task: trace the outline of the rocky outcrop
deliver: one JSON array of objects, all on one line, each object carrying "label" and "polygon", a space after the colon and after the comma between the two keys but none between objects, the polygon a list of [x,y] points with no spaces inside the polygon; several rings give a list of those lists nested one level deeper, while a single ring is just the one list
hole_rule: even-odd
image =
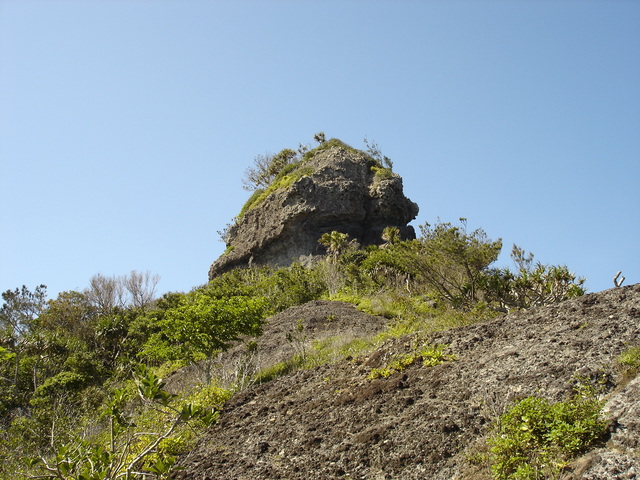
[{"label": "rocky outcrop", "polygon": [[[180,457],[174,479],[203,480],[217,478],[252,480],[283,478],[288,480],[331,479],[401,479],[472,480],[492,478],[484,461],[478,462],[478,453],[483,451],[493,421],[517,400],[533,395],[554,402],[570,397],[577,382],[598,385],[605,404],[604,415],[610,424],[608,437],[565,469],[562,480],[631,479],[640,475],[640,420],[640,376],[630,381],[622,377],[616,360],[621,353],[638,344],[640,336],[640,284],[579,297],[557,304],[518,312],[421,338],[426,343],[446,345],[455,358],[438,366],[426,366],[419,362],[387,378],[368,379],[368,372],[411,350],[418,338],[406,337],[390,340],[371,353],[300,371],[242,391],[227,402],[218,423],[187,453]],[[278,354],[278,349],[290,348],[282,334],[303,321],[309,342],[344,336],[355,325],[368,325],[374,332],[380,321],[340,305],[330,308],[330,301],[286,310],[266,325],[259,349],[266,349],[270,358]]]},{"label": "rocky outcrop", "polygon": [[229,230],[227,237],[227,252],[215,261],[210,269],[209,279],[238,266],[257,265],[287,266],[303,257],[325,254],[325,249],[317,240],[325,233],[336,231],[347,234],[362,245],[382,243],[381,234],[386,226],[399,227],[402,238],[415,238],[414,228],[407,225],[418,214],[418,206],[404,195],[401,177],[382,166],[368,155],[336,140],[330,140],[311,152],[292,170],[276,179],[269,189],[251,198],[251,204]]}]

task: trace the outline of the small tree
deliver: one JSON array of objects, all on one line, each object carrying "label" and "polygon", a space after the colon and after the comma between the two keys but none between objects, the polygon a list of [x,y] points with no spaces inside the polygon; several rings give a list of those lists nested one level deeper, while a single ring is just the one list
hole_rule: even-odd
[{"label": "small tree", "polygon": [[318,241],[321,245],[325,246],[331,258],[335,258],[349,248],[354,248],[358,245],[355,239],[349,241],[349,234],[333,231],[332,232],[323,234]]},{"label": "small tree", "polygon": [[46,304],[47,287],[43,284],[35,288],[33,292],[25,286],[19,289],[5,291],[2,295],[4,302],[0,310],[0,342],[13,353],[12,358],[13,364],[12,383],[17,389],[20,379],[20,364],[26,345],[31,342],[33,334],[37,332],[36,323],[39,316],[45,308]]},{"label": "small tree", "polygon": [[479,288],[489,265],[496,261],[502,248],[501,238],[495,241],[490,240],[482,229],[477,229],[469,234],[466,229],[466,218],[460,218],[462,227],[453,226],[449,223],[438,223],[433,227],[427,223],[420,227],[423,236],[420,240],[421,244],[421,254],[416,260],[419,273],[423,280],[440,295],[456,306],[463,307],[471,306],[479,300]]},{"label": "small tree", "polygon": [[123,280],[124,287],[130,294],[131,305],[136,309],[142,310],[153,301],[155,294],[155,289],[160,278],[159,275],[153,275],[148,271],[140,273],[134,270],[127,276]]},{"label": "small tree", "polygon": [[400,242],[401,238],[400,231],[398,227],[391,227],[389,226],[384,228],[381,239],[388,245],[394,245]]},{"label": "small tree", "polygon": [[205,384],[211,383],[214,357],[219,352],[227,349],[244,335],[257,336],[262,332],[263,317],[268,305],[263,297],[245,297],[237,296],[218,298],[213,298],[199,291],[194,291],[182,297],[179,306],[166,311],[160,322],[160,331],[154,334],[145,345],[142,355],[161,361],[168,360],[186,360],[204,373]]},{"label": "small tree", "polygon": [[84,292],[92,304],[97,308],[100,313],[105,314],[109,313],[117,306],[124,307],[124,291],[122,283],[115,276],[109,277],[103,275],[99,273],[90,278],[90,287]]},{"label": "small tree", "polygon": [[245,177],[242,179],[243,189],[252,191],[268,187],[282,170],[287,165],[294,163],[298,160],[298,153],[290,149],[285,149],[274,155],[269,154],[263,155],[259,155],[254,158],[254,165],[248,168],[245,172]]},{"label": "small tree", "polygon": [[89,300],[98,310],[102,314],[107,314],[112,313],[114,308],[118,307],[123,308],[130,306],[136,309],[143,310],[154,300],[155,290],[160,278],[158,274],[152,275],[149,271],[141,272],[134,270],[127,275],[107,277],[101,274],[94,275],[90,280],[90,287],[84,292]]}]

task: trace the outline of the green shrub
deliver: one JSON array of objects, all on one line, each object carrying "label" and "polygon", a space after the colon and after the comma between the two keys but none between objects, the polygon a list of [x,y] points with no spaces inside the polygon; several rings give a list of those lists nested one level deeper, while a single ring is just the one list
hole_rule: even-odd
[{"label": "green shrub", "polygon": [[378,180],[377,181],[390,179],[394,177],[394,174],[391,169],[383,167],[377,165],[373,165],[370,169],[374,172],[375,180]]},{"label": "green shrub", "polygon": [[632,378],[636,376],[640,370],[640,346],[630,348],[624,352],[617,358],[617,362],[623,370],[624,377]]},{"label": "green shrub", "polygon": [[498,419],[494,427],[494,432],[489,440],[493,477],[499,480],[532,480],[557,476],[570,459],[585,451],[605,434],[607,424],[601,417],[602,402],[597,399],[592,391],[585,391],[577,394],[568,401],[553,404],[543,398],[529,397],[520,401]]},{"label": "green shrub", "polygon": [[255,288],[266,298],[269,305],[270,313],[274,314],[292,306],[300,305],[320,298],[326,293],[327,287],[319,268],[307,268],[298,263],[294,263],[289,267],[282,268],[272,271],[265,275],[255,283]]}]

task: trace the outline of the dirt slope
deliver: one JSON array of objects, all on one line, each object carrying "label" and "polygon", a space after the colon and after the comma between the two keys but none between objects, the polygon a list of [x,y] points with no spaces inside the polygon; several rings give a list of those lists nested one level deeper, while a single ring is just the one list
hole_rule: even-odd
[{"label": "dirt slope", "polygon": [[[367,380],[370,368],[384,365],[392,355],[410,350],[412,338],[391,341],[368,358],[359,358],[296,373],[247,390],[231,399],[218,422],[193,450],[178,460],[183,468],[173,478],[201,480],[228,479],[423,479],[482,478],[482,474],[467,463],[467,451],[485,436],[490,421],[515,399],[533,394],[555,400],[566,399],[577,379],[590,379],[604,384],[609,398],[607,409],[613,422],[609,442],[578,461],[566,478],[640,478],[640,386],[637,379],[625,386],[616,385],[615,359],[624,349],[640,344],[640,284],[576,298],[558,305],[532,309],[432,336],[426,341],[446,345],[458,359],[430,368],[417,364],[386,379]],[[314,308],[305,308],[311,316]]]}]

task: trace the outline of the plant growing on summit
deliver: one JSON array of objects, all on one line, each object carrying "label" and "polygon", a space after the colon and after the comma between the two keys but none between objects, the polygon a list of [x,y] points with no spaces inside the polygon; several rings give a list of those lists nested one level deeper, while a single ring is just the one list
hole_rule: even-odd
[{"label": "plant growing on summit", "polygon": [[298,161],[298,153],[290,149],[285,149],[274,155],[269,154],[263,155],[259,155],[254,158],[254,165],[245,171],[245,176],[242,181],[244,189],[252,191],[267,188],[285,167]]},{"label": "plant growing on summit", "polygon": [[326,142],[325,133],[323,132],[319,132],[314,135],[314,139],[317,143],[322,144]]}]

